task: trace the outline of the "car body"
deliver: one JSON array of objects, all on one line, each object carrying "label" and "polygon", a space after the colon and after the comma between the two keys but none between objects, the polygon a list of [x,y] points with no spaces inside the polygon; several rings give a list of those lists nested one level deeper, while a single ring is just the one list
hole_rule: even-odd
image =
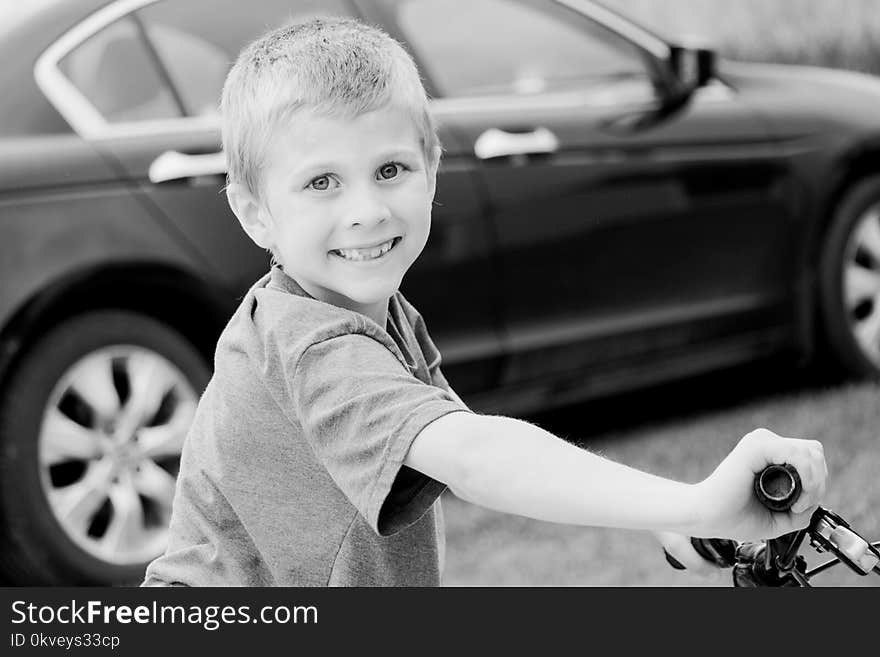
[{"label": "car body", "polygon": [[880,364],[880,142],[880,81],[868,76],[822,69],[719,62],[709,50],[674,45],[590,0],[481,0],[464,5],[446,0],[266,0],[245,4],[229,0],[45,0],[0,30],[0,350],[0,530],[8,578],[24,583],[135,582],[145,562],[161,548],[173,493],[176,460],[197,398],[209,374],[215,341],[244,291],[269,268],[267,255],[246,238],[226,205],[216,99],[227,69],[241,46],[275,24],[317,13],[342,13],[378,24],[409,47],[423,72],[444,146],[431,237],[402,290],[422,313],[443,355],[444,372],[457,392],[477,411],[521,414],[769,356],[805,362],[824,344],[849,373],[877,375]]}]

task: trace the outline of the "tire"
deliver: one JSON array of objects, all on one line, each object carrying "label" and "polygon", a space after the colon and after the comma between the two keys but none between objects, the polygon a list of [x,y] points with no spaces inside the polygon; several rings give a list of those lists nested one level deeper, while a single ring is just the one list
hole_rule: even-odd
[{"label": "tire", "polygon": [[142,581],[146,564],[164,550],[180,450],[200,396],[210,376],[210,369],[194,346],[171,328],[147,316],[129,311],[93,311],[64,320],[26,346],[0,397],[0,537],[3,547],[0,564],[8,579],[19,585],[134,585]]},{"label": "tire", "polygon": [[826,346],[834,363],[846,374],[858,378],[880,378],[880,175],[859,181],[845,196],[837,208],[821,254],[819,269],[819,302]]}]

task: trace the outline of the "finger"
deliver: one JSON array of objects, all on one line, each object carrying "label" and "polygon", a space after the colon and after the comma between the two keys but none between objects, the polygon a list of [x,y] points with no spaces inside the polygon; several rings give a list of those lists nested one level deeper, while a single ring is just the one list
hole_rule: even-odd
[{"label": "finger", "polygon": [[772,527],[772,531],[765,538],[774,538],[806,528],[810,523],[813,514],[817,507],[813,506],[799,513],[787,512],[778,512],[773,514]]},{"label": "finger", "polygon": [[713,573],[720,568],[715,564],[706,560],[695,550],[687,537],[681,537],[681,540],[677,540],[667,548],[674,557],[691,572],[698,575],[703,576]]},{"label": "finger", "polygon": [[797,514],[817,505],[822,501],[825,493],[827,467],[824,460],[824,455],[820,444],[815,441],[796,441],[790,462],[797,468],[802,480],[802,494],[792,507],[792,512]]},{"label": "finger", "polygon": [[[697,569],[700,565],[698,562],[699,556],[692,548],[689,537],[673,532],[657,532],[656,536],[667,554],[671,556],[683,566],[688,569]],[[698,559],[694,559],[695,555]]]},{"label": "finger", "polygon": [[814,451],[812,463],[811,482],[813,491],[809,506],[815,507],[823,501],[825,495],[827,474],[824,459],[819,460]]},{"label": "finger", "polygon": [[771,464],[792,463],[791,459],[805,451],[806,445],[802,445],[805,441],[781,436],[767,429],[759,429],[748,435],[758,444],[757,465],[759,470]]},{"label": "finger", "polygon": [[755,430],[744,436],[743,441],[747,447],[746,456],[748,465],[756,474],[769,465],[774,464],[792,463],[793,454],[801,451],[798,445],[802,441],[783,437],[767,429],[761,428]]},{"label": "finger", "polygon": [[809,459],[797,454],[791,457],[789,461],[796,469],[799,474],[801,482],[801,490],[799,496],[792,505],[790,510],[792,514],[796,515],[802,513],[815,503],[816,493],[816,477],[813,465]]},{"label": "finger", "polygon": [[799,530],[807,527],[810,523],[813,514],[818,507],[818,505],[813,505],[798,513],[789,513],[789,520],[791,527],[791,531]]},{"label": "finger", "polygon": [[825,458],[824,449],[823,445],[819,442],[815,441],[814,449],[816,458],[819,465],[819,471],[821,482],[821,493],[817,502],[821,503],[825,496],[827,486],[828,472],[827,462]]}]

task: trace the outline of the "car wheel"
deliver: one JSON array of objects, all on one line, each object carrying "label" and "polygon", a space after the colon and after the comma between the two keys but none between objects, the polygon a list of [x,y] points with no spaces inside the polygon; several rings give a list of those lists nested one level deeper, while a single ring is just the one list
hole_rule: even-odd
[{"label": "car wheel", "polygon": [[860,377],[880,377],[880,177],[873,177],[862,181],[852,188],[838,207],[821,256],[819,289],[821,310],[828,346],[835,360],[848,374]]},{"label": "car wheel", "polygon": [[21,584],[137,584],[142,580],[146,564],[164,550],[182,444],[211,371],[197,350],[176,331],[150,317],[126,311],[96,311],[62,321],[27,347],[12,376],[6,382],[0,406],[0,507],[4,550],[0,556],[6,575]]}]

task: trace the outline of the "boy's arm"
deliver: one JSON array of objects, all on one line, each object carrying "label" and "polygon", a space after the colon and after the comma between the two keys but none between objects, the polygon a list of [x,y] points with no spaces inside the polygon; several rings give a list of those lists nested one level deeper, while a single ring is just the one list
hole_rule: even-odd
[{"label": "boy's arm", "polygon": [[410,448],[405,464],[447,484],[457,497],[494,510],[560,523],[640,529],[662,529],[687,532],[695,527],[697,520],[692,486],[654,476],[605,459],[568,443],[538,427],[513,418],[462,413],[451,413],[434,421],[422,430]]},{"label": "boy's arm", "polygon": [[[447,484],[457,497],[488,508],[547,521],[583,525],[679,532],[686,535],[721,536],[744,539],[771,537],[807,524],[812,509],[824,492],[825,462],[817,442],[781,438],[763,429],[748,434],[709,478],[699,484],[683,484],[618,464],[570,444],[534,425],[512,418],[452,412],[426,426],[411,445],[405,464]],[[752,499],[751,478],[770,462],[789,462],[799,469],[804,485],[801,497],[790,514],[768,514]]]}]

